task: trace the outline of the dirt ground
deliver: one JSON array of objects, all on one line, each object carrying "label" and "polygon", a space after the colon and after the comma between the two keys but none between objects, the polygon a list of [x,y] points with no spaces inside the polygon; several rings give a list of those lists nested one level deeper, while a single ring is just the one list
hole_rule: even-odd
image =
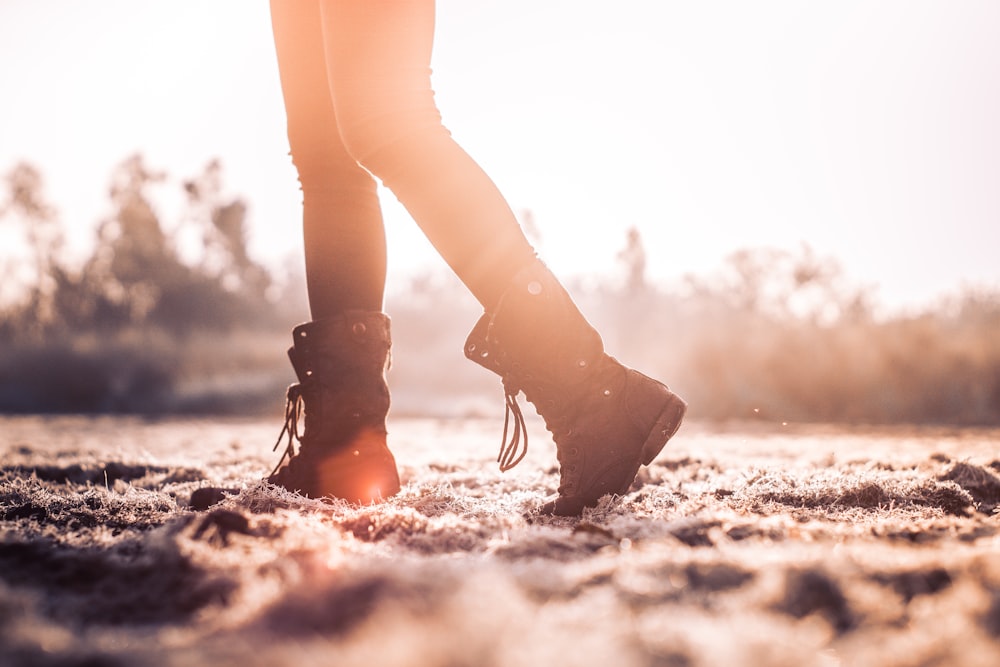
[{"label": "dirt ground", "polygon": [[[166,420],[0,417],[0,663],[5,665],[144,666],[490,666],[938,665],[996,666],[1000,656],[1000,430],[838,428],[810,425],[686,425],[625,498],[605,502],[579,519],[539,517],[534,508],[558,485],[553,445],[539,422],[532,421],[530,456],[514,471],[500,474],[495,463],[501,420],[392,420],[390,437],[405,485],[399,496],[380,506],[364,507],[303,499],[257,482],[277,459],[269,450],[278,429],[275,420]],[[218,485],[242,489],[206,511],[188,505],[195,489]]]}]

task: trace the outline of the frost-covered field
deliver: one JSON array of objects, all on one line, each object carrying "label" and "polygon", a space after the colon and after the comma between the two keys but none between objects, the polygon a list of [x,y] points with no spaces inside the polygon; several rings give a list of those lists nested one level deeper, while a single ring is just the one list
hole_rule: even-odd
[{"label": "frost-covered field", "polygon": [[[0,418],[0,662],[4,665],[141,665],[393,666],[656,665],[1000,665],[1000,457],[1000,431],[841,430],[807,426],[717,428],[687,424],[622,502],[599,507],[579,520],[540,518],[531,511],[557,484],[553,446],[535,421],[529,458],[511,473],[500,474],[492,460],[500,438],[498,421],[391,420],[391,436],[405,485],[401,496],[382,506],[360,508],[299,498],[255,482],[276,459],[268,452],[279,425],[272,421]],[[211,485],[242,488],[205,512],[189,507],[192,491]]]}]

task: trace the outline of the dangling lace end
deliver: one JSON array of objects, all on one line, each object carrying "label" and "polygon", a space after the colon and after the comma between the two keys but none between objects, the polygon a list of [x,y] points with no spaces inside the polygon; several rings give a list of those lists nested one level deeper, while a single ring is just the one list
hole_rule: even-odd
[{"label": "dangling lace end", "polygon": [[[502,473],[510,470],[523,460],[527,453],[528,441],[527,429],[522,411],[516,399],[517,392],[505,388],[505,400],[506,404],[504,428],[501,443],[501,448],[497,459]],[[512,414],[513,416],[513,432],[508,442],[509,428]]]},{"label": "dangling lace end", "polygon": [[286,398],[284,424],[272,451],[277,451],[287,434],[287,441],[281,458],[269,476],[275,475],[285,462],[292,459],[295,455],[295,449],[294,442],[297,440],[301,442],[301,437],[299,431],[299,424],[302,412],[301,385],[293,384],[288,387]]}]

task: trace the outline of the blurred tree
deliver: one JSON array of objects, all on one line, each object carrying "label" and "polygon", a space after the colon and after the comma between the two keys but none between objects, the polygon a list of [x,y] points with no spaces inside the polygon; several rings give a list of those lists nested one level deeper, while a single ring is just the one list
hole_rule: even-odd
[{"label": "blurred tree", "polygon": [[647,286],[646,279],[646,253],[639,230],[633,226],[627,230],[625,247],[616,256],[623,265],[625,270],[625,287],[628,292],[634,294],[644,292]]},{"label": "blurred tree", "polygon": [[165,175],[148,169],[140,155],[133,155],[120,164],[113,171],[109,193],[114,210],[110,217],[98,224],[96,250],[85,268],[88,283],[100,295],[103,307],[98,310],[98,326],[143,322],[156,305],[164,289],[184,281],[187,270],[180,262],[162,227],[151,202],[149,191],[152,185],[165,180]]},{"label": "blurred tree", "polygon": [[707,303],[723,304],[737,312],[787,320],[801,319],[828,324],[843,320],[859,321],[870,317],[872,310],[870,296],[866,291],[848,285],[840,263],[833,259],[817,256],[810,246],[803,244],[797,253],[778,248],[759,248],[741,249],[729,255],[721,272],[707,279],[688,276],[687,283],[692,296]]},{"label": "blurred tree", "polygon": [[248,248],[247,205],[242,198],[226,198],[222,192],[222,168],[219,160],[211,160],[199,176],[184,183],[189,211],[185,221],[197,227],[202,240],[202,256],[199,267],[205,274],[217,278],[228,291],[241,293],[247,298],[264,301],[272,282],[268,271],[249,256]]},{"label": "blurred tree", "polygon": [[[98,296],[94,310],[96,327],[121,326],[126,323],[156,325],[178,334],[201,328],[227,328],[258,325],[263,318],[271,279],[268,271],[251,259],[247,249],[246,204],[239,199],[226,200],[221,193],[221,164],[213,159],[199,176],[183,183],[188,207],[183,220],[171,235],[165,231],[153,204],[152,189],[166,179],[164,174],[149,169],[140,155],[124,160],[112,174],[110,193],[114,212],[98,226],[96,250],[84,271],[87,286]],[[193,229],[199,248],[194,263],[184,261],[178,249],[178,235]]]},{"label": "blurred tree", "polygon": [[[133,155],[116,166],[110,180],[111,212],[97,227],[93,252],[80,268],[69,268],[63,261],[64,234],[53,208],[45,202],[41,172],[23,163],[6,173],[0,199],[0,222],[14,221],[11,251],[19,251],[17,276],[23,285],[18,301],[0,304],[0,410],[141,411],[161,409],[182,400],[176,393],[179,379],[205,371],[205,358],[211,358],[211,367],[217,369],[260,356],[256,342],[275,318],[265,297],[271,283],[269,272],[251,259],[247,251],[246,206],[242,200],[222,197],[220,166],[213,160],[202,175],[184,186],[193,204],[190,225],[199,231],[202,262],[187,261],[178,250],[177,227],[168,232],[156,208],[155,188],[166,181],[166,175],[149,168],[140,155]],[[202,336],[198,345],[187,344],[197,332],[242,329],[253,344],[229,346],[230,337]],[[217,341],[225,353],[205,352],[204,340]],[[0,263],[8,274],[8,260],[0,255]]]},{"label": "blurred tree", "polygon": [[29,273],[33,276],[28,285],[16,286],[15,289],[26,289],[28,297],[28,311],[31,315],[29,324],[34,328],[43,327],[51,323],[56,316],[53,305],[54,295],[58,286],[52,275],[61,270],[60,262],[65,238],[54,208],[45,201],[43,179],[40,172],[30,164],[22,162],[14,166],[5,176],[7,199],[0,206],[0,219],[13,218],[23,229],[23,234],[30,256]]}]

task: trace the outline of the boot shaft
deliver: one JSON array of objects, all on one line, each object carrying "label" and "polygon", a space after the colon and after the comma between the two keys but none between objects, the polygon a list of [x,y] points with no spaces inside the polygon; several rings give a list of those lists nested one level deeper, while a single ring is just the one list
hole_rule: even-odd
[{"label": "boot shaft", "polygon": [[299,391],[305,412],[303,441],[307,443],[323,443],[324,448],[336,446],[340,441],[350,439],[362,426],[384,432],[390,401],[385,375],[390,363],[391,334],[389,318],[382,313],[363,311],[347,311],[337,317],[301,324],[293,330],[294,345],[287,352],[299,381]]},{"label": "boot shaft", "polygon": [[482,316],[467,339],[465,350],[467,358],[501,376],[508,391],[515,394],[521,389],[538,406],[536,399],[551,400],[561,397],[568,399],[597,369],[604,356],[604,345],[599,333],[589,324],[561,284],[542,262],[537,260],[517,273],[495,308]]},{"label": "boot shaft", "polygon": [[293,329],[293,344],[288,353],[300,382],[316,380],[326,384],[341,375],[359,373],[374,373],[381,376],[388,368],[391,343],[390,320],[384,313],[365,311],[347,311],[336,317],[301,324]]}]

